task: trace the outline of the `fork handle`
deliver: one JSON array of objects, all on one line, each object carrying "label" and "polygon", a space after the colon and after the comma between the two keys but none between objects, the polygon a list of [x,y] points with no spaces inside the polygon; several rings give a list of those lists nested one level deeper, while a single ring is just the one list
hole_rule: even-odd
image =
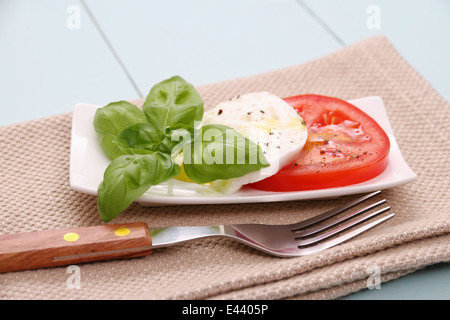
[{"label": "fork handle", "polygon": [[152,250],[152,242],[149,229],[146,223],[129,223],[125,224],[103,225],[97,226],[23,233],[4,235],[0,236],[0,273],[67,265],[88,262],[113,259],[138,257],[150,254]]}]

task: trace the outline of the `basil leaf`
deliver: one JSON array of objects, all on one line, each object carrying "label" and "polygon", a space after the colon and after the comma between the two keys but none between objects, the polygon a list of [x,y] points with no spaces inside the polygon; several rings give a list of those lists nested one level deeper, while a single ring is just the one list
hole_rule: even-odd
[{"label": "basil leaf", "polygon": [[112,142],[118,146],[120,150],[126,154],[147,154],[157,151],[171,155],[177,154],[185,145],[191,143],[194,129],[187,129],[175,127],[168,127],[163,134],[148,123],[139,123],[134,125],[133,125],[121,132]]},{"label": "basil leaf", "polygon": [[97,110],[94,117],[94,128],[100,141],[101,147],[106,155],[112,160],[125,153],[112,141],[124,130],[137,123],[148,122],[143,112],[137,106],[125,101],[117,101],[109,104]]},{"label": "basil leaf", "polygon": [[101,219],[106,222],[109,221],[117,216],[131,205],[131,203],[144,194],[151,186],[159,184],[172,178],[180,173],[180,167],[174,162],[170,156],[156,151],[155,153],[147,154],[122,155],[113,160],[104,173],[104,177],[98,188],[97,204]]},{"label": "basil leaf", "polygon": [[119,148],[123,152],[127,154],[147,154],[156,151],[160,151],[166,153],[170,153],[170,150],[164,145],[161,144],[166,138],[165,134],[157,130],[151,125],[148,123],[137,123],[127,128],[118,135],[113,141]]},{"label": "basil leaf", "polygon": [[196,122],[202,121],[204,110],[203,101],[194,87],[179,76],[174,76],[153,86],[148,95],[143,105],[143,111],[149,123],[162,132],[169,126],[183,125],[194,128]]},{"label": "basil leaf", "polygon": [[269,165],[259,146],[227,126],[210,124],[201,128],[201,133],[183,152],[183,167],[188,177],[196,183],[205,183],[220,179],[225,180],[240,177],[251,172],[259,170]]}]

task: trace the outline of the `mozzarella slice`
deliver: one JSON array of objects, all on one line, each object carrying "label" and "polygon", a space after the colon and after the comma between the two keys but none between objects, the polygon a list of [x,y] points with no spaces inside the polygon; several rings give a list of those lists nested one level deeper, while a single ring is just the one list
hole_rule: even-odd
[{"label": "mozzarella slice", "polygon": [[244,185],[264,179],[276,173],[283,167],[293,161],[302,149],[307,139],[307,129],[303,120],[293,107],[277,96],[268,92],[257,92],[239,96],[218,104],[215,108],[205,112],[203,119],[203,125],[210,124],[220,124],[228,126],[260,146],[270,166],[238,178],[213,182],[213,186],[222,192],[229,193],[237,191]]}]

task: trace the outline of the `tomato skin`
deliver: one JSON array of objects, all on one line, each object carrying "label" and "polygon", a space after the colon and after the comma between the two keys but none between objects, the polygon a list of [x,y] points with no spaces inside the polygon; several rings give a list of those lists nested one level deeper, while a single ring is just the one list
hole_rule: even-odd
[{"label": "tomato skin", "polygon": [[380,126],[370,117],[358,108],[343,100],[331,97],[316,95],[300,95],[283,99],[297,110],[304,120],[308,129],[308,140],[298,158],[291,164],[283,168],[276,174],[261,181],[249,185],[256,189],[268,191],[302,191],[346,186],[366,181],[375,177],[382,173],[388,165],[388,156],[390,148],[389,138]]}]

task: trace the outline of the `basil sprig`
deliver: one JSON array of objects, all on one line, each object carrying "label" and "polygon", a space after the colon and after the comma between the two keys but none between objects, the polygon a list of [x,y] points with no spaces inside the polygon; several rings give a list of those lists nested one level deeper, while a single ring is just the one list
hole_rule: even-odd
[{"label": "basil sprig", "polygon": [[150,187],[172,179],[180,173],[181,167],[173,160],[179,153],[183,153],[183,165],[187,176],[194,182],[201,183],[236,178],[268,166],[267,161],[258,145],[239,134],[230,128],[222,125],[212,125],[200,126],[204,111],[203,101],[194,87],[179,76],[174,76],[155,85],[147,96],[142,109],[126,101],[113,102],[96,111],[93,124],[102,149],[111,161],[104,173],[103,179],[98,188],[97,204],[101,219],[106,222],[112,220],[129,207],[131,203],[143,195]]}]

